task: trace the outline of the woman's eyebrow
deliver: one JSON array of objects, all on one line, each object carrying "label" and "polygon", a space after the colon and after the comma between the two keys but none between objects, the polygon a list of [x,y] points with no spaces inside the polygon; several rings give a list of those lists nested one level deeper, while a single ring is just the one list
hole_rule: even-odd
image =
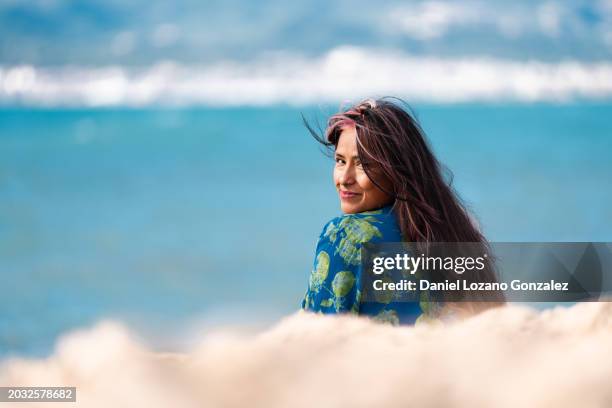
[{"label": "woman's eyebrow", "polygon": [[[344,160],[345,156],[343,154],[339,153],[336,152],[335,155],[337,157],[343,158]],[[360,159],[358,155],[356,155],[351,158],[354,161],[360,161]]]}]

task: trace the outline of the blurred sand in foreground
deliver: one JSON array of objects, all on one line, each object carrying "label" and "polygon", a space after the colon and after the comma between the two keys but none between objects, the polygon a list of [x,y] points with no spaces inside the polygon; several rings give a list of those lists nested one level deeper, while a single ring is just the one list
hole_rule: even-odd
[{"label": "blurred sand in foreground", "polygon": [[[68,334],[59,341],[53,356],[39,360],[13,359],[0,363],[0,386],[77,386],[77,403],[51,404],[55,407],[284,407],[522,407],[612,407],[612,303],[580,303],[570,308],[558,308],[541,312],[516,306],[492,310],[464,321],[451,324],[398,328],[377,324],[363,318],[314,315],[300,312],[285,318],[266,331],[255,334],[209,333],[189,352],[182,354],[152,352],[118,322],[102,322],[91,329]],[[38,406],[47,407],[48,403],[18,403],[18,407]]]}]

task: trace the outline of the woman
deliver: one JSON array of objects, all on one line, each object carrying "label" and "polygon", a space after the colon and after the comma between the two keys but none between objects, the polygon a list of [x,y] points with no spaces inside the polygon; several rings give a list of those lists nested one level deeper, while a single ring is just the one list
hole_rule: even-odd
[{"label": "woman", "polygon": [[[373,100],[368,99],[330,118],[323,138],[306,123],[308,129],[318,141],[334,150],[335,165],[333,176],[343,215],[332,220],[325,225],[318,241],[313,271],[310,276],[308,289],[302,302],[302,309],[322,313],[351,313],[369,316],[395,325],[414,323],[416,319],[436,318],[449,312],[471,312],[503,303],[503,296],[496,294],[485,303],[457,302],[462,296],[451,299],[435,298],[427,293],[420,293],[420,302],[401,302],[390,299],[378,302],[362,300],[360,284],[361,268],[360,249],[364,243],[403,242],[415,243],[420,248],[431,242],[463,242],[478,243],[487,249],[486,240],[474,225],[467,211],[442,175],[441,167],[428,146],[421,128],[408,112],[390,99]],[[472,275],[472,280],[492,282],[496,280],[491,263],[485,269]],[[441,280],[451,276],[437,276]]]}]

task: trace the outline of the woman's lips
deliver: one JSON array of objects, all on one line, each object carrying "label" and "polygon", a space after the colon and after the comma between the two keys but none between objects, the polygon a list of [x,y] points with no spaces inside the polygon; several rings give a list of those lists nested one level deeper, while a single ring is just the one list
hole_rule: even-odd
[{"label": "woman's lips", "polygon": [[351,199],[359,196],[360,194],[353,192],[340,190],[339,193],[341,199]]}]

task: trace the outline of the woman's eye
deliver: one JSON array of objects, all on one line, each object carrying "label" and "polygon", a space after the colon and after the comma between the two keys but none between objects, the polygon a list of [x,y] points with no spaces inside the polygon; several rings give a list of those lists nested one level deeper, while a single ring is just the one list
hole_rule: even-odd
[{"label": "woman's eye", "polygon": [[340,158],[336,158],[335,161],[338,164],[344,164],[344,160]]}]

